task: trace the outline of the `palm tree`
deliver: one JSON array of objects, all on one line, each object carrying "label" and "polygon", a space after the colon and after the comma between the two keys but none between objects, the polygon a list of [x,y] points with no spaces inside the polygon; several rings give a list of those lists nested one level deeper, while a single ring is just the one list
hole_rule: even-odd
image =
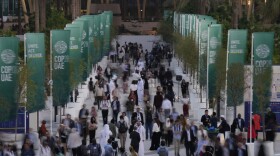
[{"label": "palm tree", "polygon": [[40,5],[40,28],[41,30],[45,30],[46,26],[46,0],[41,0]]},{"label": "palm tree", "polygon": [[138,20],[141,20],[141,11],[140,0],[137,0],[137,4],[138,16]]},{"label": "palm tree", "polygon": [[145,18],[146,4],[147,0],[143,0],[143,6],[142,17],[143,21]]},{"label": "palm tree", "polygon": [[239,24],[239,19],[242,18],[242,4],[241,0],[234,0],[236,1],[232,1],[232,4],[233,8],[232,6],[233,11],[232,18],[233,19],[232,22],[233,28],[237,29]]},{"label": "palm tree", "polygon": [[39,23],[39,14],[40,16],[39,7],[39,0],[34,0],[33,3],[34,1],[35,13],[35,32],[39,32],[40,29],[38,28],[40,28]]}]

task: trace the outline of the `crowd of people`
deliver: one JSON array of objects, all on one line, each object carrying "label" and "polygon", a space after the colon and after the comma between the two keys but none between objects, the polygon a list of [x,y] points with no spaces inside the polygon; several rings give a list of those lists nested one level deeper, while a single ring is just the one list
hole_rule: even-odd
[{"label": "crowd of people", "polygon": [[[186,151],[183,155],[207,156],[213,154],[220,156],[247,156],[246,139],[253,141],[257,139],[257,133],[260,129],[260,117],[257,113],[253,115],[252,128],[246,126],[244,119],[242,119],[240,113],[230,126],[223,115],[218,117],[214,111],[211,117],[206,109],[199,124],[189,118],[190,101],[189,98],[189,82],[183,79],[180,83],[183,102],[182,108],[183,113],[179,114],[174,106],[176,97],[173,88],[173,76],[172,72],[169,68],[171,60],[173,56],[170,46],[157,43],[153,44],[153,49],[149,52],[143,49],[143,45],[136,43],[126,43],[122,46],[117,42],[114,51],[110,52],[109,56],[110,62],[103,71],[102,66],[97,66],[96,70],[97,76],[89,79],[88,86],[89,94],[87,99],[95,99],[89,111],[85,103],[80,111],[77,118],[73,119],[68,113],[57,129],[57,135],[51,136],[46,127],[46,121],[42,121],[38,137],[35,133],[29,132],[25,137],[21,152],[21,156],[35,156],[34,149],[39,149],[39,156],[63,156],[70,152],[74,156],[115,156],[119,154],[123,155],[140,156],[145,156],[145,144],[146,140],[151,140],[150,151],[155,151],[160,156],[166,156],[170,155],[179,156],[180,154],[181,145],[184,145]],[[265,127],[267,132],[267,140],[273,141],[275,136],[274,133],[276,122],[275,114],[268,109],[265,121],[269,126]],[[12,153],[13,149],[11,145],[0,151],[0,156],[2,151]],[[101,112],[103,126],[100,127],[98,112]],[[169,151],[169,146],[174,146],[174,154]],[[243,133],[248,127],[248,137],[245,137]],[[102,129],[98,137],[96,136],[98,127]],[[127,148],[128,136],[130,139],[129,147]],[[152,94],[154,88],[156,90],[155,96]],[[117,63],[119,68],[111,65]],[[119,99],[126,97],[125,101]],[[166,66],[163,62],[168,62]],[[35,139],[40,137],[40,141]],[[3,147],[0,143],[0,149]],[[118,80],[119,75],[122,77]]]}]

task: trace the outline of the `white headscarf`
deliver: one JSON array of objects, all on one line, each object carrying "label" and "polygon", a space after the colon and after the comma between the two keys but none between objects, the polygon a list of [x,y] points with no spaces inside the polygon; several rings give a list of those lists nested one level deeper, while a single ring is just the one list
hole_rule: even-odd
[{"label": "white headscarf", "polygon": [[170,127],[171,126],[170,119],[171,118],[166,118],[165,126],[168,127]]}]

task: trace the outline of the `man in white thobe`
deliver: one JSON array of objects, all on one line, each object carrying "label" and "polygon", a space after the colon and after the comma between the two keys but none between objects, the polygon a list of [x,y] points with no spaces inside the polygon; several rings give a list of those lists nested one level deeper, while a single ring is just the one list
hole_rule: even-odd
[{"label": "man in white thobe", "polygon": [[137,127],[138,127],[137,131],[140,135],[140,140],[141,138],[139,145],[139,147],[138,156],[144,156],[145,151],[144,147],[145,135],[145,129],[141,122],[139,120],[137,123]]},{"label": "man in white thobe", "polygon": [[138,81],[137,87],[137,91],[138,101],[139,105],[143,102],[144,94],[144,82],[141,77]]}]

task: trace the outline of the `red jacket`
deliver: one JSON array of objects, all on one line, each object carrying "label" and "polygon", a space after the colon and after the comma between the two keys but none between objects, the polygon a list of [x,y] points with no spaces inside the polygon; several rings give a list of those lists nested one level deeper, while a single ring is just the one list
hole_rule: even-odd
[{"label": "red jacket", "polygon": [[256,137],[256,132],[255,127],[253,124],[251,131],[250,130],[250,126],[248,126],[247,138],[250,138],[250,133],[252,130],[252,139],[255,139]]}]

